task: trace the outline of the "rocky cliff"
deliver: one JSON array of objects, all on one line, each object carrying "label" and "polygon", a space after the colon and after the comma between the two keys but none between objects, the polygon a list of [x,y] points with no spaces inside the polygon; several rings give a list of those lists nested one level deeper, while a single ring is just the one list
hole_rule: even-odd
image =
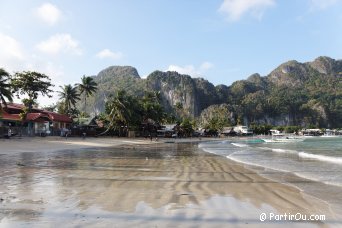
[{"label": "rocky cliff", "polygon": [[[221,85],[215,86],[207,80],[200,78],[194,78],[174,72],[153,71],[146,79],[142,79],[135,68],[127,66],[114,66],[106,68],[94,77],[99,89],[95,96],[89,99],[87,111],[91,113],[103,112],[105,101],[119,89],[125,90],[128,94],[140,96],[146,91],[160,91],[163,106],[168,113],[177,112],[177,109],[181,109],[182,114],[194,117],[200,116],[201,112],[212,105],[228,104],[234,107],[231,111],[238,122],[248,124],[252,122],[288,125],[313,125],[323,127],[342,127],[342,61],[326,57],[318,57],[313,62],[301,63],[294,60],[282,64],[265,77],[255,73],[244,80],[236,81],[230,86]],[[207,113],[212,109],[206,109],[206,115],[211,115]]]},{"label": "rocky cliff", "polygon": [[104,111],[105,103],[109,97],[114,95],[116,91],[120,89],[125,90],[128,94],[133,95],[142,95],[145,89],[145,80],[141,79],[138,72],[134,67],[128,66],[112,66],[100,71],[97,76],[93,76],[96,83],[98,83],[98,91],[93,96],[88,98],[88,104],[87,111],[88,113],[97,114]]},{"label": "rocky cliff", "polygon": [[318,57],[313,62],[301,63],[294,60],[283,63],[266,76],[262,77],[257,74],[250,76],[247,80],[243,80],[233,84],[230,88],[231,102],[238,102],[242,111],[244,120],[248,123],[253,122],[264,123],[268,123],[276,125],[299,125],[306,126],[310,125],[320,127],[342,127],[342,61],[333,59],[328,57]]},{"label": "rocky cliff", "polygon": [[98,84],[99,91],[93,97],[89,99],[89,106],[87,110],[89,112],[98,113],[104,111],[104,104],[108,97],[114,95],[117,90],[122,89],[128,92],[128,94],[138,96],[143,95],[144,91],[160,91],[164,108],[169,112],[173,112],[177,104],[181,105],[183,113],[191,117],[199,116],[202,110],[211,105],[225,102],[227,98],[228,87],[223,85],[215,86],[206,80],[201,78],[192,78],[188,75],[183,75],[176,72],[170,72],[154,71],[145,79],[141,79],[136,69],[132,67],[124,66],[112,66],[103,70],[96,76],[93,77]]},{"label": "rocky cliff", "polygon": [[167,72],[155,71],[147,77],[147,88],[153,90],[162,92],[161,93],[164,106],[168,111],[172,111],[177,104],[181,104],[185,113],[190,116],[199,116],[202,110],[213,104],[217,104],[222,103],[227,99],[227,94],[228,88],[222,85],[215,87],[213,84],[202,78],[192,78],[187,75],[183,75],[176,72]]}]

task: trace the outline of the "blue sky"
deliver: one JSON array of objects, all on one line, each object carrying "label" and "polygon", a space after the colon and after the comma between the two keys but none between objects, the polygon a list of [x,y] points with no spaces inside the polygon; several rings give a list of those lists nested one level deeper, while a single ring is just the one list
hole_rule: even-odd
[{"label": "blue sky", "polygon": [[[229,85],[236,80],[243,79],[256,72],[265,75],[280,64],[293,59],[303,62],[310,61],[322,55],[340,59],[342,52],[342,0],[177,0],[99,0],[95,1],[79,0],[42,1],[38,0],[0,0],[0,66],[11,73],[23,70],[35,70],[49,75],[56,85],[76,83],[82,75],[95,75],[101,70],[111,65],[130,65],[136,67],[141,76],[146,76],[155,70],[174,70],[207,79],[215,84],[224,84]],[[54,99],[42,99],[41,102],[48,103],[56,100],[56,95]]]}]

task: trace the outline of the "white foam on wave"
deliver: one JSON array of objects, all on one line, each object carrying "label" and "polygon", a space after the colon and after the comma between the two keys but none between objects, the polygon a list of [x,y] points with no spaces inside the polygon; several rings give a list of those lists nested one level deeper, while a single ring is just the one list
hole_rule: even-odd
[{"label": "white foam on wave", "polygon": [[281,172],[288,172],[290,171],[286,170],[263,164],[253,163],[255,162],[246,161],[239,159],[238,158],[233,156],[235,153],[232,154],[225,157],[233,161],[246,165],[260,167],[265,169],[269,169]]},{"label": "white foam on wave", "polygon": [[205,142],[206,143],[202,143],[198,144],[198,148],[210,147],[214,144],[212,144]]},{"label": "white foam on wave", "polygon": [[283,149],[272,149],[273,152],[284,153],[288,152],[287,151]]},{"label": "white foam on wave", "polygon": [[230,143],[233,145],[237,147],[248,147],[248,145],[239,143]]},{"label": "white foam on wave", "polygon": [[339,186],[337,187],[342,187],[342,183],[338,182],[330,181],[326,181],[323,183],[330,185]]},{"label": "white foam on wave", "polygon": [[342,187],[342,183],[330,180],[324,180],[330,177],[325,176],[321,176],[317,175],[316,176],[308,174],[304,174],[300,172],[292,172],[299,177],[310,180],[323,183],[326,184],[335,186]]},{"label": "white foam on wave", "polygon": [[272,149],[273,152],[282,153],[298,153],[298,151],[293,150],[279,149]]},{"label": "white foam on wave", "polygon": [[[326,184],[335,186],[342,187],[342,183],[340,182],[333,181],[329,180],[323,180],[327,177],[320,176],[316,176],[304,174],[301,172],[291,171],[286,169],[282,169],[278,167],[273,166],[264,164],[259,164],[252,162],[244,161],[234,157],[231,155],[235,155],[233,154],[225,157],[233,161],[246,165],[260,167],[266,169],[272,170],[284,173],[291,173],[299,177],[310,180],[318,182],[321,182]],[[271,179],[277,181],[279,181],[279,179],[269,178],[271,177],[267,177],[265,178]],[[255,171],[259,174],[259,175],[264,176],[262,172]],[[292,183],[287,183],[289,184],[296,187],[301,190],[301,188],[295,185],[290,184]]]},{"label": "white foam on wave", "polygon": [[298,151],[294,150],[284,149],[278,148],[262,147],[254,147],[257,149],[266,151],[270,151],[280,153],[298,153]]},{"label": "white foam on wave", "polygon": [[201,149],[206,152],[217,155],[219,155],[214,149],[204,148],[202,147]]},{"label": "white foam on wave", "polygon": [[[318,173],[312,172],[307,173],[303,170],[294,170],[290,167],[282,167],[273,162],[269,163],[261,163],[258,161],[248,160],[244,159],[244,156],[240,157],[239,154],[244,152],[247,148],[256,148],[260,150],[266,150],[278,153],[288,153],[295,154],[299,157],[310,159],[314,159],[323,162],[328,162],[333,163],[338,165],[342,165],[342,157],[336,157],[328,156],[317,154],[313,154],[305,152],[301,152],[296,150],[292,150],[276,148],[262,147],[251,147],[248,145],[240,143],[229,143],[236,148],[242,148],[237,150],[233,149],[231,154],[221,153],[222,152],[217,150],[220,148],[209,148],[204,145],[201,149],[205,151],[216,155],[223,156],[233,161],[249,166],[259,167],[285,173],[291,173],[300,177],[310,180],[320,182],[331,185],[336,186],[342,186],[342,182],[336,179],[332,179],[328,176],[323,176]],[[257,171],[260,175],[264,176],[262,172],[260,173]]]},{"label": "white foam on wave", "polygon": [[299,157],[313,159],[321,161],[323,161],[338,164],[342,164],[342,158],[340,157],[334,157],[322,155],[316,154],[312,154],[303,152],[299,152],[298,155]]}]

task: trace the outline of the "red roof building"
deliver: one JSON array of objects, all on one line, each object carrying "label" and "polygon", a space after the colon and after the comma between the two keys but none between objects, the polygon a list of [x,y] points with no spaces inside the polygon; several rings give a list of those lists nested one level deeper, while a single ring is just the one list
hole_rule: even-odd
[{"label": "red roof building", "polygon": [[0,113],[0,120],[9,120],[16,121],[20,121],[20,117],[19,114],[9,114],[5,112],[4,111],[1,115]]},{"label": "red roof building", "polygon": [[62,129],[69,128],[72,120],[69,116],[45,110],[39,109],[34,107],[31,112],[27,114],[24,121],[21,120],[20,114],[23,113],[24,105],[12,103],[8,103],[6,108],[4,104],[1,104],[3,111],[0,115],[0,127],[9,127],[14,128],[19,126],[23,123],[25,128],[26,126],[29,135],[31,130],[35,134],[40,134],[44,132],[48,134],[56,134]]}]

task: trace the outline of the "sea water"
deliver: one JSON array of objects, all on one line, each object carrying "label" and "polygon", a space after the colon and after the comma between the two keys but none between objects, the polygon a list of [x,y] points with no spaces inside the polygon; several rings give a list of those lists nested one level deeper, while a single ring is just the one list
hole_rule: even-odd
[{"label": "sea water", "polygon": [[300,142],[270,143],[265,143],[261,140],[252,138],[243,140],[236,140],[232,139],[227,141],[200,143],[199,147],[208,152],[227,157],[227,158],[238,162],[256,167],[261,167],[268,170],[272,170],[294,174],[307,179],[324,183],[330,185],[338,186],[342,187],[342,137],[312,137]]}]

